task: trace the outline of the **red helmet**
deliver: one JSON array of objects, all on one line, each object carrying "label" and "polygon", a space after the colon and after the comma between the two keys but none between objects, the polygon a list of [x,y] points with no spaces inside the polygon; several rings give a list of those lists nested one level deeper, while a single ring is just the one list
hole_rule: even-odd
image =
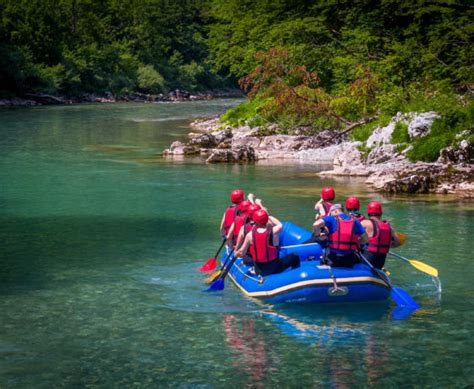
[{"label": "red helmet", "polygon": [[264,210],[260,209],[260,210],[254,212],[252,216],[253,221],[259,225],[266,225],[268,221],[269,217],[268,213]]},{"label": "red helmet", "polygon": [[347,209],[349,210],[354,209],[358,210],[360,207],[360,202],[358,198],[356,197],[350,197],[346,199],[346,203],[345,204]]},{"label": "red helmet", "polygon": [[333,188],[331,187],[326,187],[322,189],[321,195],[324,201],[329,201],[334,200],[335,196],[335,192]]},{"label": "red helmet", "polygon": [[246,213],[247,212],[249,208],[252,204],[249,200],[244,200],[238,205],[238,209],[244,213]]},{"label": "red helmet", "polygon": [[261,210],[261,207],[257,204],[251,204],[248,208],[247,212],[248,216],[252,218],[253,213],[259,210]]},{"label": "red helmet", "polygon": [[237,190],[233,190],[231,193],[230,198],[233,204],[238,204],[244,200],[244,193],[242,190],[238,189]]},{"label": "red helmet", "polygon": [[378,202],[374,202],[376,201],[369,203],[367,207],[367,213],[370,217],[370,215],[375,215],[380,216],[382,213],[382,205]]}]

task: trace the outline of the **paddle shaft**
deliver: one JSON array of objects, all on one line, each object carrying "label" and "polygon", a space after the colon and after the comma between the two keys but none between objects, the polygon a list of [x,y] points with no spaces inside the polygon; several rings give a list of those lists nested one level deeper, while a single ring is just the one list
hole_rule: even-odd
[{"label": "paddle shaft", "polygon": [[[230,264],[227,265],[228,260],[222,265],[225,266],[226,266],[224,271],[219,278],[220,280],[224,280],[228,273],[238,257],[234,255],[234,256],[231,261]],[[232,250],[229,254],[228,258],[233,254],[234,250]]]},{"label": "paddle shaft", "polygon": [[374,273],[376,273],[379,277],[380,278],[388,284],[391,289],[393,288],[393,287],[387,275],[381,270],[376,268],[359,252],[358,255],[371,269]]},{"label": "paddle shaft", "polygon": [[410,262],[410,260],[398,254],[393,252],[389,252],[389,254],[403,260],[407,262]]},{"label": "paddle shaft", "polygon": [[230,257],[232,254],[234,250],[234,249],[230,251],[230,252],[225,259],[221,266],[221,267],[218,272],[220,272],[221,275],[228,262]]},{"label": "paddle shaft", "polygon": [[224,238],[221,245],[215,255],[214,258],[216,258],[219,254],[226,242],[226,238]]}]

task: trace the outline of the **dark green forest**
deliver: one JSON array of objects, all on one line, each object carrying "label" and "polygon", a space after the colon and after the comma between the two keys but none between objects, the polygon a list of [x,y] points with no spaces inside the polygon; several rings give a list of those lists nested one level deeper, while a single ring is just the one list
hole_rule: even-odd
[{"label": "dark green forest", "polygon": [[474,12],[468,1],[396,1],[390,0],[364,1],[200,0],[0,0],[0,77],[2,93],[19,94],[28,90],[70,95],[86,92],[112,92],[118,94],[132,91],[157,92],[178,87],[191,90],[210,89],[226,85],[236,85],[237,80],[251,73],[259,63],[258,52],[276,49],[286,53],[281,63],[286,66],[305,66],[308,71],[316,73],[319,87],[330,93],[340,93],[365,71],[377,78],[377,92],[410,93],[411,89],[452,90],[462,94],[472,89],[472,40]]},{"label": "dark green forest", "polygon": [[226,113],[224,120],[232,124],[247,122],[260,125],[277,122],[282,129],[298,126],[311,126],[317,131],[323,128],[353,129],[355,139],[366,139],[374,122],[380,124],[396,112],[435,110],[443,114],[447,121],[438,127],[443,139],[438,139],[436,148],[451,142],[455,134],[465,128],[472,130],[473,57],[474,7],[466,0],[429,1],[359,0],[354,1],[250,0],[0,0],[0,93],[2,97],[20,96],[30,92],[66,96],[79,96],[86,93],[124,95],[136,92],[157,94],[178,88],[190,91],[206,91],[238,86],[248,93],[249,101]]}]

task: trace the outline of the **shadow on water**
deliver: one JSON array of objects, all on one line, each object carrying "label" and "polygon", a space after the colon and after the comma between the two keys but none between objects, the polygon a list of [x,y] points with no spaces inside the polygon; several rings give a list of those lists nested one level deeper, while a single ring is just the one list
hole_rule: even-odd
[{"label": "shadow on water", "polygon": [[[171,271],[181,277],[184,270],[179,268],[179,262],[191,263],[197,255],[202,256],[202,245],[206,243],[202,236],[206,231],[202,223],[197,224],[190,220],[164,217],[105,217],[92,216],[10,217],[6,220],[0,220],[0,238],[2,242],[0,249],[0,294],[11,294],[46,288],[53,289],[79,283],[92,282],[103,283],[141,271],[143,266],[159,263],[165,267],[171,263]],[[178,258],[175,254],[173,248],[177,244],[184,247]]]}]

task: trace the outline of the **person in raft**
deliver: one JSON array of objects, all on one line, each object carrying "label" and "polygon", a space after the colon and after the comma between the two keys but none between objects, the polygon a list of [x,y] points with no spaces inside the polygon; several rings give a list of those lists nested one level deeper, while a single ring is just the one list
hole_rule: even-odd
[{"label": "person in raft", "polygon": [[368,234],[369,240],[362,253],[362,254],[375,268],[382,269],[385,263],[386,257],[391,247],[397,247],[401,245],[400,240],[388,221],[381,221],[382,209],[382,205],[377,202],[370,202],[367,207],[367,213],[369,218],[362,221],[362,224]]},{"label": "person in raft", "polygon": [[230,197],[232,205],[228,207],[225,211],[221,221],[220,228],[220,232],[223,239],[226,237],[232,224],[237,216],[239,211],[238,206],[244,199],[244,193],[241,189],[236,189],[231,192]]},{"label": "person in raft", "polygon": [[321,199],[315,204],[314,209],[316,214],[315,216],[315,220],[317,220],[325,216],[329,215],[329,211],[332,205],[331,200],[332,202],[335,198],[335,190],[331,187],[326,187],[322,189],[321,195]]},{"label": "person in raft", "polygon": [[329,264],[333,267],[351,267],[359,261],[355,253],[358,248],[359,244],[365,244],[368,240],[368,235],[361,223],[357,220],[348,215],[344,214],[342,205],[338,204],[333,204],[329,211],[329,215],[317,220],[313,225],[315,237],[319,235],[322,228],[326,227],[329,231],[328,240],[328,246],[329,252],[327,256]]},{"label": "person in raft", "polygon": [[[248,207],[247,214],[247,218],[245,221],[244,225],[240,228],[235,245],[233,246],[236,252],[243,246],[244,240],[246,236],[251,230],[255,224],[253,220],[253,213],[261,209],[262,209],[260,205],[256,204],[252,204]],[[244,263],[248,265],[253,265],[253,260],[250,252],[247,248],[247,251],[241,256],[244,260]],[[235,228],[236,224],[230,229],[229,234],[234,232],[233,227]],[[274,218],[269,217],[269,220],[272,220]]]},{"label": "person in raft", "polygon": [[349,216],[353,217],[361,222],[366,218],[359,212],[360,206],[360,200],[356,197],[352,196],[352,197],[347,198],[345,203],[347,212]]},{"label": "person in raft", "polygon": [[[282,258],[278,258],[278,253],[279,235],[283,228],[281,222],[277,219],[269,216],[265,210],[261,209],[253,213],[252,217],[255,224],[250,232],[248,232],[241,248],[234,254],[241,258],[249,248],[253,259],[256,273],[260,275],[265,276],[282,272],[289,267],[296,268],[300,267],[300,259],[298,255],[294,254],[290,254]],[[269,224],[270,217],[272,222],[273,226]]]},{"label": "person in raft", "polygon": [[249,193],[246,200],[242,201],[237,207],[237,215],[228,230],[227,234],[225,238],[227,241],[230,248],[239,248],[242,243],[245,236],[251,227],[250,225],[253,224],[252,217],[253,212],[260,209],[264,209],[260,199],[254,199],[254,193]]},{"label": "person in raft", "polygon": [[249,225],[251,221],[251,217],[248,212],[250,207],[252,207],[252,212],[256,209],[254,208],[261,209],[253,204],[248,200],[244,200],[238,205],[237,209],[238,214],[235,218],[229,229],[226,238],[229,246],[232,250],[236,246],[240,232],[243,228],[244,231],[248,229],[248,225]]}]

